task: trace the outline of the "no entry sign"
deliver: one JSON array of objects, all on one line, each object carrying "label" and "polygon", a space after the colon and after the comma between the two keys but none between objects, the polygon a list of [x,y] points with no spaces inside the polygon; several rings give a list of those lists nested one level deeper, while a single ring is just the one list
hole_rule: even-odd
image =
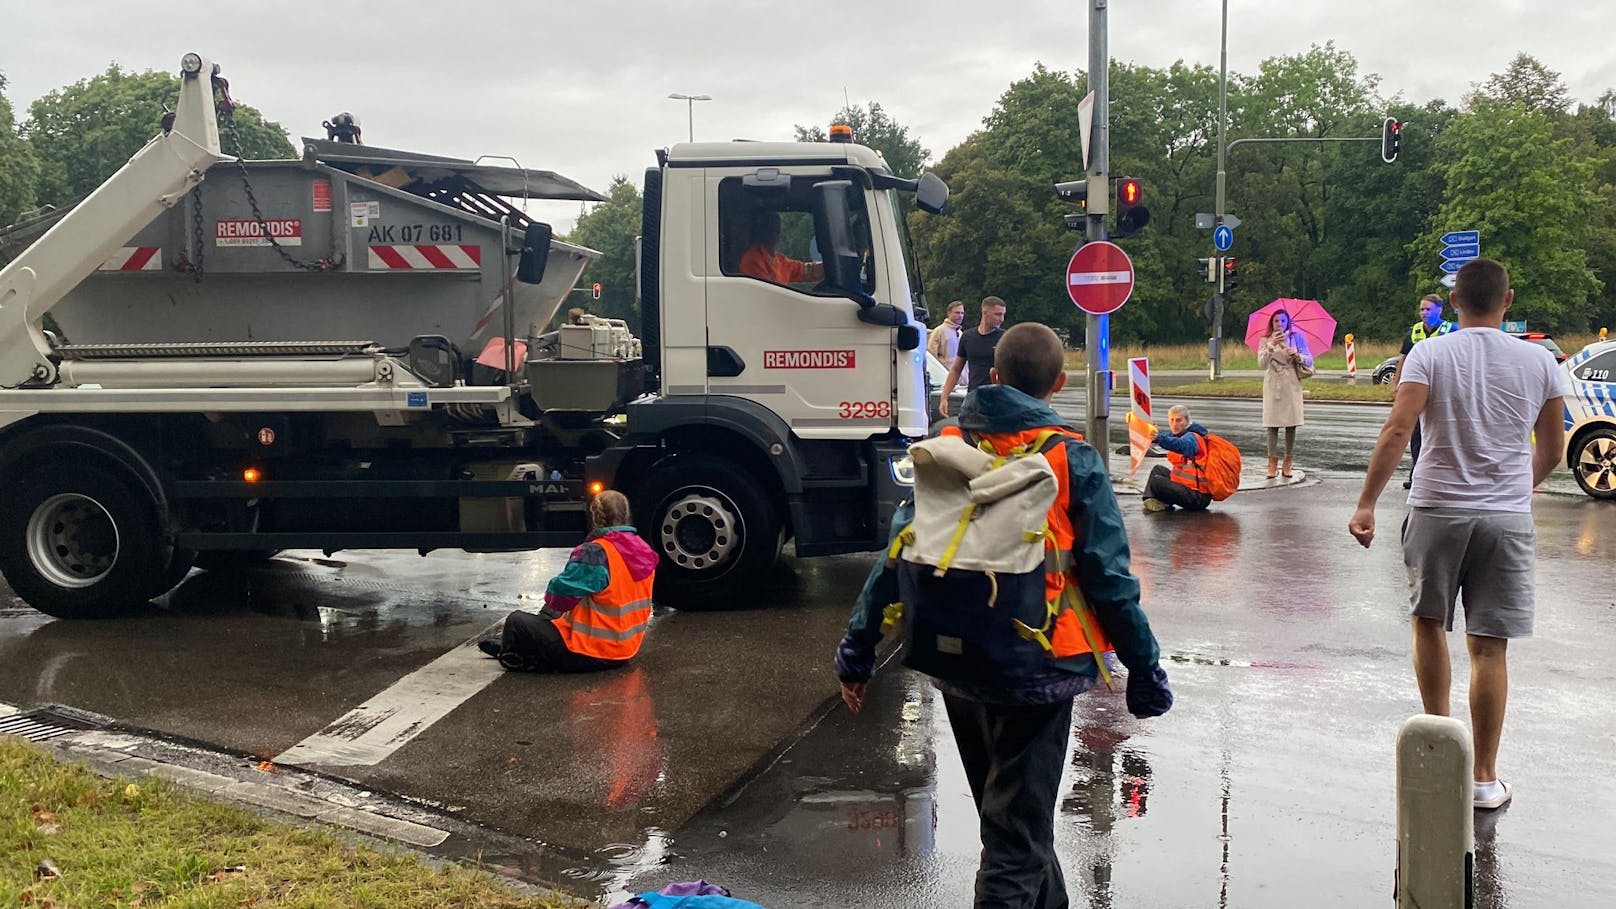
[{"label": "no entry sign", "polygon": [[1078,308],[1091,315],[1107,315],[1119,309],[1131,294],[1134,284],[1134,270],[1130,259],[1120,247],[1107,241],[1088,242],[1075,252],[1067,267],[1067,287],[1070,298]]}]

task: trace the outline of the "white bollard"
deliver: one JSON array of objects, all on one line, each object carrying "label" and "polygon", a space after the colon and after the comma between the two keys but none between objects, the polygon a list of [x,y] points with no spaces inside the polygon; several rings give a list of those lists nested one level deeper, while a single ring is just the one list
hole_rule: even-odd
[{"label": "white bollard", "polygon": [[1397,865],[1393,884],[1397,909],[1471,909],[1473,902],[1474,819],[1473,815],[1472,742],[1464,724],[1452,718],[1423,714],[1412,717],[1402,726],[1397,739]]}]

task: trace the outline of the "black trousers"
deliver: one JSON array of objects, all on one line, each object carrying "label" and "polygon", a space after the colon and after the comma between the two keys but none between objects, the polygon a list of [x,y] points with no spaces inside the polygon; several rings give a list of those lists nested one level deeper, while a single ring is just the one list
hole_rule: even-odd
[{"label": "black trousers", "polygon": [[1144,492],[1144,498],[1154,498],[1167,504],[1174,505],[1189,510],[1205,510],[1212,501],[1210,494],[1197,492],[1172,480],[1170,467],[1163,465],[1158,465],[1151,470]]},{"label": "black trousers", "polygon": [[1049,705],[994,705],[943,694],[944,703],[980,819],[981,860],[976,879],[974,909],[1067,909],[1069,902],[1054,842],[1054,815],[1070,737],[1072,699]]},{"label": "black trousers", "polygon": [[629,660],[606,660],[572,652],[566,646],[552,619],[528,612],[518,611],[507,616],[501,640],[500,664],[507,669],[548,673],[575,673],[599,671],[626,665]]}]

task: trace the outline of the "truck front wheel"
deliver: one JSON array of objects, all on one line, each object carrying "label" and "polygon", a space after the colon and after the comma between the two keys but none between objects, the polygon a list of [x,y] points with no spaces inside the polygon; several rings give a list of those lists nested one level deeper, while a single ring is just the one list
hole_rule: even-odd
[{"label": "truck front wheel", "polygon": [[661,556],[656,585],[657,602],[688,609],[730,607],[755,588],[777,561],[783,541],[782,524],[763,486],[739,466],[717,458],[702,456],[677,456],[656,466],[634,501],[640,533]]},{"label": "truck front wheel", "polygon": [[14,591],[33,608],[58,618],[98,618],[121,614],[147,600],[160,587],[172,558],[172,547],[163,541],[156,502],[136,482],[93,463],[79,462],[70,468],[46,467],[28,473],[8,484],[0,499],[0,569]]}]

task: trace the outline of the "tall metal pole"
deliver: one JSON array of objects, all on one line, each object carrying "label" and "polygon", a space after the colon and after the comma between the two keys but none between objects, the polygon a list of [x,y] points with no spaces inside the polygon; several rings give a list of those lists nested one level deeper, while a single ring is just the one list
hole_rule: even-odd
[{"label": "tall metal pole", "polygon": [[694,98],[687,98],[688,141],[693,143],[693,108]]},{"label": "tall metal pole", "polygon": [[[1221,22],[1218,143],[1215,197],[1214,227],[1221,225],[1225,214],[1226,197],[1227,113],[1226,105],[1227,77],[1228,0],[1223,0]],[[1210,365],[1210,379],[1216,381],[1222,377],[1221,348],[1224,308],[1222,254],[1214,249],[1213,256],[1218,259],[1213,305],[1213,333],[1209,343]]]},{"label": "tall metal pole", "polygon": [[[1091,151],[1087,174],[1088,192],[1086,239],[1091,242],[1107,240],[1106,226],[1109,207],[1109,131],[1107,0],[1091,0],[1089,28],[1090,39],[1088,75],[1090,88],[1095,95],[1090,139]],[[1086,319],[1086,438],[1101,456],[1108,473],[1110,460],[1108,426],[1109,394],[1109,347],[1107,317],[1088,315]]]}]

